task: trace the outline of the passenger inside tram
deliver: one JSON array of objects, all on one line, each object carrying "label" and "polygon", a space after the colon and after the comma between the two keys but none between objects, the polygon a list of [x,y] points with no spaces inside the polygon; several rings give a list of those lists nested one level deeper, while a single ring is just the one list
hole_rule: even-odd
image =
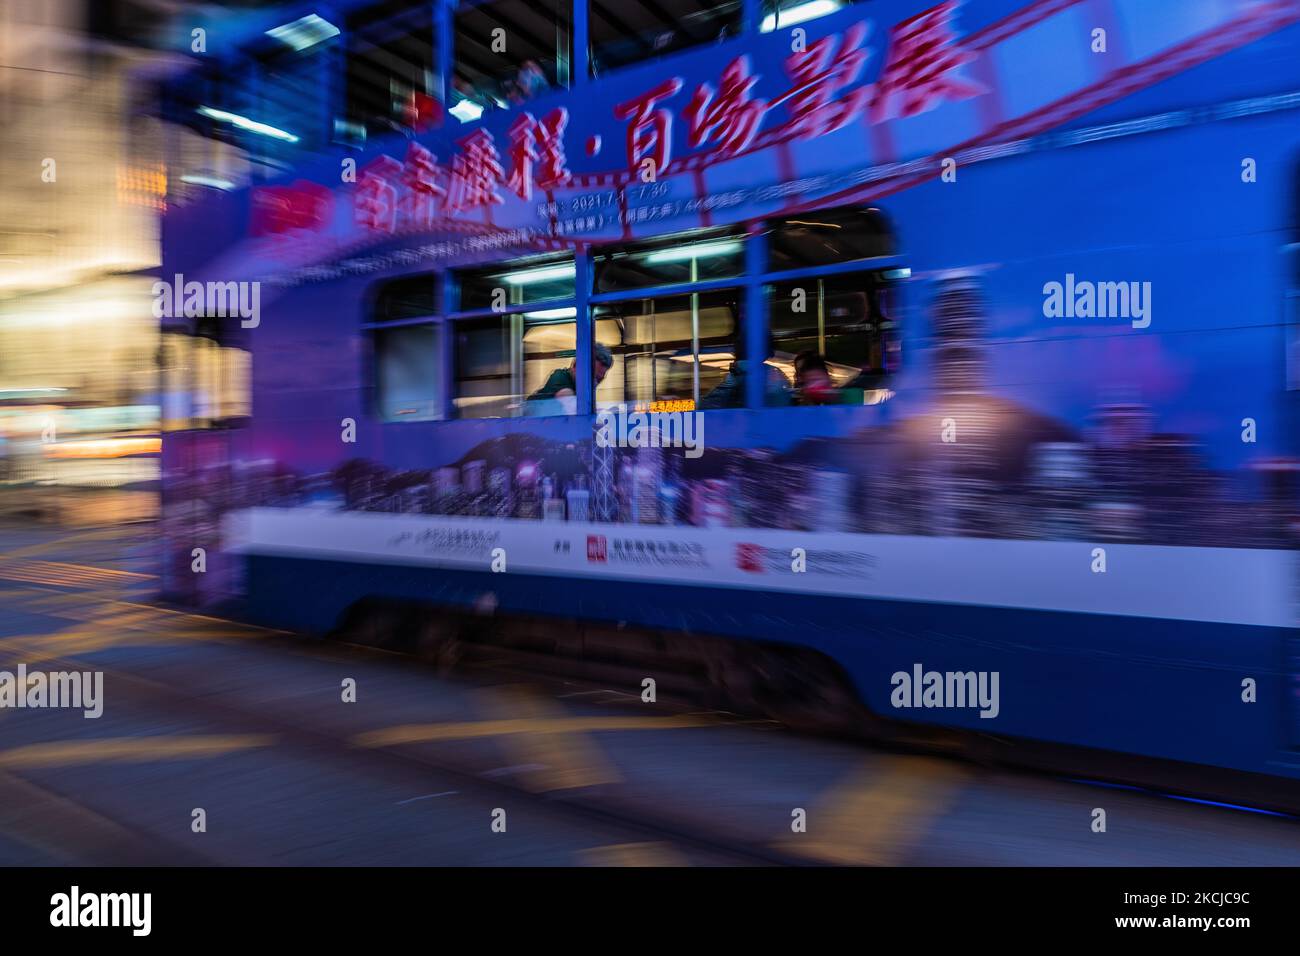
[{"label": "passenger inside tram", "polygon": [[815,351],[805,350],[794,357],[794,387],[796,404],[805,405],[837,404],[840,400],[839,392],[835,387],[825,360]]},{"label": "passenger inside tram", "polygon": [[514,94],[520,102],[526,101],[546,91],[550,85],[546,75],[536,60],[528,59],[522,64],[513,82],[513,88]]},{"label": "passenger inside tram", "polygon": [[[754,364],[745,359],[736,359],[730,366],[724,380],[700,399],[700,410],[744,407],[746,402],[746,379]],[[789,406],[794,402],[789,382],[780,369],[771,364],[770,360],[774,353],[774,347],[769,340],[768,359],[760,364],[764,378],[765,405],[772,407]]]},{"label": "passenger inside tram", "polygon": [[[527,414],[531,416],[562,414],[576,414],[576,355],[568,366],[555,369],[540,388],[527,397]],[[614,363],[609,347],[596,342],[593,347],[593,386],[599,386]]]}]

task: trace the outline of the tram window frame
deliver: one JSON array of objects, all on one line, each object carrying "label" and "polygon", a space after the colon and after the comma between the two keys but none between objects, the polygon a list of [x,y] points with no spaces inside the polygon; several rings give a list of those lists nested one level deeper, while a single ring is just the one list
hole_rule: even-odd
[{"label": "tram window frame", "polygon": [[[577,309],[562,307],[547,310],[520,309],[454,320],[454,335],[451,403],[456,419],[493,420],[527,417],[563,417],[577,414],[576,393],[571,398],[536,395],[548,386],[555,372],[576,363]],[[505,370],[494,375],[467,375],[466,370],[471,351],[466,346],[466,335],[497,332],[502,340],[495,367]],[[565,342],[556,347],[529,349],[529,334],[535,331],[565,328],[572,331],[573,345]],[[470,394],[465,383],[483,379],[505,382],[504,389],[485,395]],[[467,413],[468,400],[484,399],[501,408],[499,413]]]},{"label": "tram window frame", "polygon": [[[899,251],[896,231],[889,216],[877,206],[859,207],[836,207],[799,214],[795,217],[769,219],[767,223],[768,245],[767,273],[841,266],[851,263],[896,257]],[[852,226],[856,214],[863,226],[855,231]]]},{"label": "tram window frame", "polygon": [[[533,397],[548,386],[554,373],[573,364],[576,387],[577,323],[577,258],[572,254],[535,256],[455,270],[458,308],[453,314],[454,338],[452,347],[450,407],[455,418],[486,419],[577,415],[577,397]],[[486,376],[465,374],[470,352],[466,336],[497,328],[503,337],[498,367],[505,367],[504,375]],[[529,349],[529,335],[538,329],[571,328],[572,345],[563,342],[558,348]],[[470,394],[464,384],[486,377],[506,382],[504,389],[491,396]],[[467,399],[493,398],[500,407],[497,414],[466,414]],[[535,373],[542,369],[540,381]]]},{"label": "tram window frame", "polygon": [[[674,15],[672,8],[678,0],[661,0],[656,4],[640,3],[636,5],[662,24],[659,30],[637,29],[628,22],[629,12],[622,0],[591,0],[588,6],[589,30],[588,77],[602,78],[612,73],[740,36],[744,33],[744,0],[727,0],[712,3],[683,1],[681,15]],[[703,22],[689,24],[699,30],[687,30],[687,23],[694,20]]]},{"label": "tram window frame", "polygon": [[[717,229],[707,229],[644,240],[597,247],[592,250],[592,269],[594,290],[599,295],[637,292],[696,283],[710,283],[725,280],[730,284],[743,285],[746,277],[745,247],[746,235],[736,226]],[[645,281],[637,281],[633,269],[646,273]],[[628,275],[622,279],[615,270],[621,270]],[[702,254],[686,255],[688,249]]]},{"label": "tram window frame", "polygon": [[[705,405],[707,398],[726,382],[743,349],[744,289],[740,284],[698,292],[665,293],[652,291],[634,298],[596,304],[592,308],[595,341],[608,348],[614,361],[604,381],[595,387],[594,408],[599,411],[625,405],[653,410],[662,407],[680,411],[679,404],[689,401],[691,410],[706,410],[739,405]],[[658,338],[656,317],[661,314],[678,315],[690,312],[692,325],[685,338],[680,336],[666,341]],[[659,370],[671,371],[673,362],[690,361],[689,394],[684,389],[660,391]],[[716,335],[699,335],[703,313],[730,310],[731,329]],[[628,394],[628,382],[643,381],[645,376],[636,373],[647,358],[650,363],[650,395]],[[634,333],[633,337],[645,341],[627,341],[627,319],[649,320],[650,338]],[[640,305],[638,312],[618,314],[620,309]],[[689,353],[683,357],[680,342],[690,347]],[[743,406],[743,393],[736,392]],[[610,395],[621,388],[621,396]],[[668,312],[659,311],[667,304]]]},{"label": "tram window frame", "polygon": [[[894,281],[888,277],[888,270],[871,269],[764,284],[769,336],[774,353],[764,363],[780,371],[792,393],[793,404],[875,404],[886,399],[887,382],[897,369],[898,344]],[[828,401],[831,392],[814,387],[801,394],[794,367],[800,356],[813,351],[825,368],[836,401]],[[795,296],[783,293],[801,290],[804,307],[801,313],[813,319],[813,324],[798,325],[799,336],[787,323],[778,323],[777,303]],[[864,302],[860,315],[853,315],[851,303],[838,306],[849,313],[847,322],[827,314],[835,307],[831,299],[850,300],[860,296]]]},{"label": "tram window frame", "polygon": [[[574,4],[585,0],[464,0],[455,7],[451,21],[452,62],[447,72],[448,98],[453,102],[448,111],[462,123],[475,122],[484,112],[515,109],[540,96],[571,88],[574,58]],[[555,40],[549,44],[529,27],[520,23],[524,14],[541,17],[551,28]],[[469,56],[470,46],[486,51],[488,57],[509,62],[508,73],[479,68],[487,61]],[[504,29],[505,51],[493,50],[495,29]],[[511,52],[511,37],[527,45],[524,54],[519,58]],[[526,90],[520,84],[521,78],[535,84],[539,76],[543,83]],[[500,9],[512,5],[517,9],[511,12]],[[531,63],[537,70],[525,70]]]},{"label": "tram window frame", "polygon": [[[344,21],[346,41],[341,66],[342,99],[334,125],[335,139],[353,144],[363,143],[373,136],[400,135],[422,129],[431,117],[421,112],[420,103],[436,99],[439,85],[436,34],[437,26],[432,5],[414,7],[389,0],[354,9]],[[383,94],[376,96],[363,89],[364,75],[368,68],[373,69],[377,60],[390,62],[400,58],[405,72],[387,69],[389,108],[382,116],[374,107]],[[409,87],[407,102],[400,104],[393,86],[396,81]],[[411,54],[419,56],[418,60],[406,59]]]},{"label": "tram window frame", "polygon": [[332,123],[331,106],[327,98],[318,96],[322,85],[327,87],[331,77],[338,70],[334,57],[341,38],[336,35],[300,48],[278,40],[265,39],[244,50],[255,73],[255,81],[246,95],[249,99],[248,114],[259,121],[283,130],[297,138],[292,141],[268,137],[258,137],[253,141],[270,154],[291,157],[294,153],[309,154],[320,151],[327,144]]},{"label": "tram window frame", "polygon": [[161,329],[159,340],[159,362],[161,369],[162,408],[160,412],[161,431],[168,432],[199,430],[215,430],[240,426],[252,416],[252,354],[244,338],[230,329],[228,317],[200,316],[195,319],[192,327],[168,326]]},{"label": "tram window frame", "polygon": [[[447,418],[443,359],[446,337],[445,322],[438,307],[443,286],[441,278],[434,272],[391,279],[378,285],[369,299],[369,321],[363,322],[363,332],[367,338],[373,414],[383,423],[405,423],[439,421]],[[389,389],[390,375],[401,375],[409,371],[388,363],[389,356],[403,357],[409,354],[419,359],[401,385]],[[399,397],[394,392],[408,390],[415,392],[411,382],[424,382],[427,386],[413,398]],[[419,295],[427,287],[427,296]]]},{"label": "tram window frame", "polygon": [[557,256],[546,255],[459,269],[455,271],[458,294],[458,312],[491,311],[502,312],[514,307],[547,302],[573,303],[576,293],[576,262],[573,254]]},{"label": "tram window frame", "polygon": [[[738,227],[691,231],[639,242],[610,244],[593,249],[591,262],[595,291],[590,300],[594,340],[610,348],[615,364],[605,382],[593,388],[593,408],[600,410],[628,403],[627,383],[640,376],[629,374],[629,359],[639,360],[652,355],[651,397],[634,396],[630,403],[655,408],[665,403],[677,409],[682,402],[689,402],[692,411],[745,406],[740,370],[745,351],[746,287],[751,280],[746,274],[746,234]],[[610,320],[651,317],[662,303],[685,304],[691,313],[691,387],[689,396],[659,397],[658,375],[659,362],[680,360],[681,356],[669,356],[652,341],[649,353],[641,347],[646,343],[628,342],[626,329],[621,328],[617,342],[608,333]],[[701,306],[706,309],[731,308],[730,342],[715,341],[723,336],[700,337]],[[716,376],[715,363],[702,360],[713,350],[727,347],[730,364]],[[635,271],[656,266],[670,268],[650,269],[642,282]],[[711,404],[706,399],[725,383],[726,387]],[[643,311],[629,314],[622,310],[639,303]],[[608,394],[619,388],[623,382],[621,399]],[[702,276],[700,268],[702,261],[712,267]],[[702,255],[688,255],[688,250],[708,251]],[[717,405],[726,396],[727,405]]]},{"label": "tram window frame", "polygon": [[760,18],[757,29],[759,33],[768,33],[790,28],[837,14],[863,0],[761,0]]},{"label": "tram window frame", "polygon": [[[897,234],[890,219],[879,207],[836,207],[802,214],[797,218],[776,218],[766,221],[767,261],[762,280],[767,335],[771,350],[764,364],[779,371],[789,394],[767,393],[766,408],[780,405],[879,404],[894,395],[889,386],[901,363],[899,283],[910,275],[900,258]],[[790,300],[791,312],[815,317],[812,325],[786,322],[778,303]],[[810,353],[812,374],[800,383],[794,366]],[[863,349],[844,339],[857,326],[863,326]],[[832,298],[840,298],[841,321],[827,314]],[[862,298],[860,313],[855,315],[854,298]]]},{"label": "tram window frame", "polygon": [[158,87],[157,95],[162,105],[162,121],[172,134],[164,137],[167,163],[167,202],[181,205],[206,194],[210,188],[228,189],[245,185],[261,174],[262,158],[252,140],[259,138],[230,124],[211,117],[204,109],[239,113],[247,108],[240,96],[246,66],[232,57],[222,57],[200,64],[192,71]]}]

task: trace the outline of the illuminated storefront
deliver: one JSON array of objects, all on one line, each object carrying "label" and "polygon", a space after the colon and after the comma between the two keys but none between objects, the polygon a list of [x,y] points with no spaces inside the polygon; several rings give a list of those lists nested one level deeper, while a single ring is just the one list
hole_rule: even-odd
[{"label": "illuminated storefront", "polygon": [[164,212],[167,185],[155,120],[139,114],[135,71],[143,68],[152,54],[108,35],[103,18],[115,5],[57,0],[41,4],[7,3],[0,12],[0,82],[0,133],[5,141],[0,167],[6,186],[0,198],[0,420],[9,480],[113,485],[157,480],[157,456],[142,445],[83,446],[77,455],[57,446],[72,439],[129,440],[158,432],[157,324],[149,308],[150,278],[144,273],[159,261],[158,218]]}]

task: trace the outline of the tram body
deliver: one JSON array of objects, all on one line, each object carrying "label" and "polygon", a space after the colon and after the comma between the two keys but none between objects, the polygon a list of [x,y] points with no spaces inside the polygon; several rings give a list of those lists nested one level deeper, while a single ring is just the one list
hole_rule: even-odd
[{"label": "tram body", "polygon": [[[912,90],[918,75],[889,56],[934,3],[881,0],[800,24],[830,64],[864,51],[817,102],[800,95],[790,29],[739,37],[540,95],[525,105],[366,147],[310,155],[278,180],[168,209],[160,281],[260,283],[258,318],[164,317],[169,343],[205,335],[241,357],[252,400],[215,428],[178,424],[164,436],[165,587],[174,598],[214,606],[231,599],[251,622],[324,633],[361,602],[382,599],[661,629],[806,649],[835,661],[869,710],[895,719],[1289,777],[1300,775],[1295,621],[1299,354],[1296,344],[1300,186],[1300,7],[1297,3],[971,0],[925,26],[954,50],[943,82]],[[702,454],[679,448],[599,439],[615,414],[697,414]],[[795,353],[827,357],[834,399],[806,405],[789,387]],[[929,674],[996,676],[997,707],[925,693]],[[763,110],[690,111],[695,91],[714,104],[746,82]],[[572,360],[574,395],[542,402],[529,397]],[[594,389],[596,343],[609,349],[615,366]],[[1106,53],[1094,51],[1096,8],[1109,10]]]}]

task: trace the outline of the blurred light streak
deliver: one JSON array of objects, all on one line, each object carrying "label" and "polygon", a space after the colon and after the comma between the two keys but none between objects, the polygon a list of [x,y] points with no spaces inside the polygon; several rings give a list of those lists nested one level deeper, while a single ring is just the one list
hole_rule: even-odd
[{"label": "blurred light streak", "polygon": [[809,813],[810,833],[789,835],[777,843],[776,848],[828,864],[885,866],[901,864],[906,851],[919,844],[934,820],[943,814],[956,797],[969,774],[946,760],[921,757],[892,757],[881,760],[878,767],[854,775]]},{"label": "blurred light streak", "polygon": [[229,180],[212,177],[200,174],[186,174],[181,176],[181,181],[188,184],[205,186],[225,191],[229,191],[236,188],[236,184]]},{"label": "blurred light streak", "polygon": [[579,853],[579,859],[583,866],[600,867],[667,867],[688,866],[689,862],[671,845],[661,842],[641,842],[593,847]]},{"label": "blurred light streak", "polygon": [[26,769],[106,762],[151,762],[175,759],[190,759],[220,756],[239,751],[270,746],[276,743],[276,736],[262,734],[232,735],[153,736],[63,741],[28,745],[0,752],[0,767],[11,769]]},{"label": "blurred light streak", "polygon": [[[590,737],[578,732],[562,733],[511,734],[504,743],[515,759],[526,765],[535,764],[538,769],[529,771],[526,776],[531,790],[546,792],[621,782],[622,777]],[[488,707],[494,712],[522,715],[522,719],[531,724],[545,726],[562,714],[551,702],[520,688],[510,688],[488,695]]]},{"label": "blurred light streak", "polygon": [[240,129],[293,143],[299,142],[299,137],[273,126],[256,121],[235,113],[204,106],[198,108],[197,112],[209,118],[222,122],[226,122]]},{"label": "blurred light streak", "polygon": [[685,717],[600,717],[559,717],[540,719],[514,719],[402,725],[361,733],[350,739],[354,746],[372,748],[445,740],[458,740],[514,734],[538,734],[625,730],[658,730],[718,726],[716,721]]},{"label": "blurred light streak", "polygon": [[80,440],[46,445],[44,452],[47,457],[65,459],[92,459],[115,458],[137,455],[157,454],[161,453],[161,438],[116,438],[114,439]]},{"label": "blurred light streak", "polygon": [[1216,801],[1169,793],[1133,785],[1123,784],[1080,778],[1060,778],[1072,783],[1107,789],[1124,790],[1161,798],[1240,811],[1254,814],[1300,820],[1300,816],[1283,812],[1248,806]]},{"label": "blurred light streak", "polygon": [[296,52],[300,52],[328,39],[339,35],[340,31],[332,23],[313,13],[302,17],[292,22],[265,31],[267,35],[284,42]]}]

